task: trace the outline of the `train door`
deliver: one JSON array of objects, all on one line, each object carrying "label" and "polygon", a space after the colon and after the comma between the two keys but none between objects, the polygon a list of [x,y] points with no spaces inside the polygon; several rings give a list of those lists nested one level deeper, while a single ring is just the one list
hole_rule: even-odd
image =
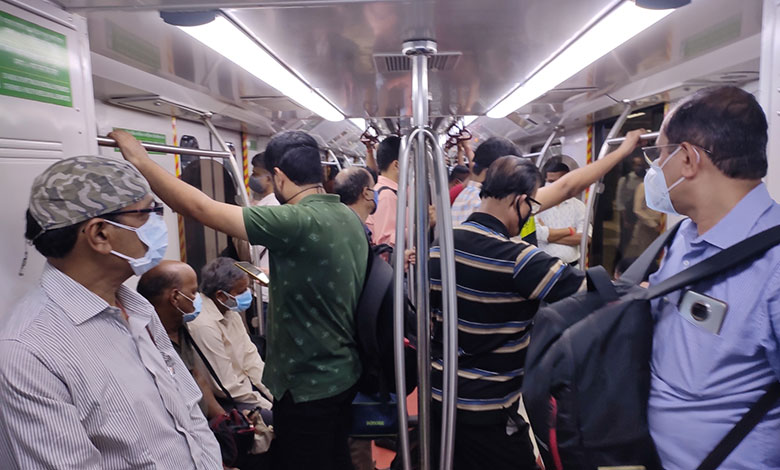
[{"label": "train door", "polygon": [[[643,176],[647,167],[640,147],[635,152],[618,165],[603,178],[603,191],[597,200],[593,218],[593,232],[589,258],[589,266],[602,265],[612,273],[622,259],[637,257],[665,227],[665,218],[663,214],[648,209],[644,202]],[[661,104],[634,111],[629,115],[621,130],[621,137],[631,130],[640,129],[655,131],[659,129],[663,120],[665,105]],[[600,148],[617,118],[611,118],[594,123],[594,132],[595,148]]]}]

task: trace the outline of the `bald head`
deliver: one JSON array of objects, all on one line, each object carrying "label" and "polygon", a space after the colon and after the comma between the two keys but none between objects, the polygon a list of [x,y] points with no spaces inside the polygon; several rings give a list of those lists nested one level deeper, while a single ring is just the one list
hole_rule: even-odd
[{"label": "bald head", "polygon": [[355,210],[364,222],[368,216],[376,210],[376,205],[373,188],[374,181],[372,176],[365,168],[359,167],[350,167],[340,172],[336,177],[334,183],[334,192],[339,195],[341,202]]},{"label": "bald head", "polygon": [[193,301],[198,291],[198,286],[196,272],[187,264],[179,261],[163,260],[160,264],[143,275],[138,282],[137,291],[148,300],[155,308],[168,333],[178,331],[182,324],[182,314],[190,312],[194,309]]}]

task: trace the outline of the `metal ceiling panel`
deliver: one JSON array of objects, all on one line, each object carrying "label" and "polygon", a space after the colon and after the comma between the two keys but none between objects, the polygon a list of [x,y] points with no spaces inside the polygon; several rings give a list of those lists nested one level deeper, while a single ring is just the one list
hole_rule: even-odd
[{"label": "metal ceiling panel", "polygon": [[460,60],[451,70],[433,71],[429,78],[432,115],[482,114],[511,87],[513,82],[535,67],[612,0],[545,0],[494,0],[478,2],[467,0],[422,1],[308,2],[309,8],[262,7],[230,10],[231,15],[250,30],[271,50],[301,76],[331,100],[349,116],[409,116],[411,111],[411,76],[377,70],[373,57],[378,54],[398,54],[405,38],[434,36],[439,50],[460,54]]}]

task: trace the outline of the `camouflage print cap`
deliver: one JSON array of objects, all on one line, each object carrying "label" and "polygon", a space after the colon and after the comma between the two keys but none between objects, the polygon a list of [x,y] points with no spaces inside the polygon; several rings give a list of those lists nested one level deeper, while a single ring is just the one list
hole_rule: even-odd
[{"label": "camouflage print cap", "polygon": [[61,160],[53,164],[34,180],[29,201],[29,211],[44,231],[70,226],[100,215],[120,210],[141,200],[151,193],[148,183],[133,165],[125,161],[97,156],[79,156]]}]

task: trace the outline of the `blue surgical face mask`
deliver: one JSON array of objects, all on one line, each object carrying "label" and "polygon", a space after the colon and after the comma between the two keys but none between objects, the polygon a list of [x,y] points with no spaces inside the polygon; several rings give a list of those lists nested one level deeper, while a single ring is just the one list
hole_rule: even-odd
[{"label": "blue surgical face mask", "polygon": [[248,287],[247,290],[237,296],[233,296],[227,292],[223,291],[220,291],[230,298],[228,302],[219,302],[223,304],[222,305],[231,310],[244,311],[248,309],[251,305],[253,298],[251,290]]},{"label": "blue surgical face mask", "polygon": [[[679,215],[672,203],[670,196],[670,191],[684,181],[685,177],[681,177],[675,182],[671,186],[667,186],[666,180],[663,172],[663,168],[683,147],[679,147],[659,166],[656,161],[652,162],[644,177],[645,200],[648,207],[656,211],[674,215]],[[697,161],[700,161],[700,154],[694,147],[693,149],[697,156]]]},{"label": "blue surgical face mask", "polygon": [[181,295],[192,303],[194,311],[187,313],[185,312],[178,307],[176,307],[178,311],[182,313],[182,322],[187,323],[193,321],[198,316],[201,311],[202,307],[202,299],[200,293],[196,293],[194,300],[190,298],[181,292],[179,291]]},{"label": "blue surgical face mask", "polygon": [[373,211],[372,209],[371,214],[374,214],[376,211],[378,207],[378,199],[379,195],[377,191],[375,189],[373,192],[373,200],[375,205],[374,206]]},{"label": "blue surgical face mask", "polygon": [[141,242],[148,247],[144,256],[140,258],[133,258],[113,250],[110,253],[128,261],[135,275],[141,276],[148,271],[158,265],[163,258],[168,244],[168,236],[167,227],[162,216],[155,214],[150,214],[149,218],[145,224],[140,227],[132,227],[109,220],[105,220],[106,222],[121,228],[135,232]]}]

